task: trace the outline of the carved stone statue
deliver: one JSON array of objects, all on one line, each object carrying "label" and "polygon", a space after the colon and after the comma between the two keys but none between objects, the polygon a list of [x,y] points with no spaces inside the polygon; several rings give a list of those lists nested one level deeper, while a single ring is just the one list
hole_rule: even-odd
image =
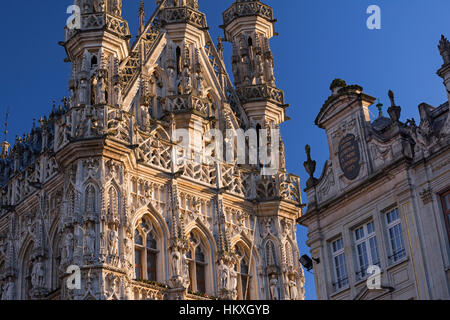
[{"label": "carved stone statue", "polygon": [[32,269],[31,280],[33,288],[43,288],[45,285],[45,267],[41,257],[38,257],[37,261],[34,264]]},{"label": "carved stone statue", "polygon": [[118,236],[115,226],[108,231],[108,253],[111,257],[115,257],[118,256]]},{"label": "carved stone statue", "polygon": [[100,76],[97,82],[97,92],[96,97],[97,95],[97,101],[95,101],[99,104],[103,104],[106,103],[106,81],[104,76]]},{"label": "carved stone statue", "polygon": [[183,94],[190,94],[192,90],[192,80],[189,68],[187,67],[185,67],[183,72],[184,86]]},{"label": "carved stone statue", "polygon": [[290,295],[290,299],[293,300],[297,300],[298,296],[298,291],[296,282],[292,280],[290,280],[289,283]]},{"label": "carved stone statue", "polygon": [[203,77],[200,71],[196,76],[197,82],[197,90],[200,96],[203,96],[205,94],[204,90]]},{"label": "carved stone statue", "polygon": [[71,232],[67,232],[64,238],[63,243],[62,262],[63,263],[69,263],[72,257],[73,251],[73,236]]},{"label": "carved stone statue", "polygon": [[230,268],[230,291],[235,292],[237,290],[238,280],[238,276],[237,272],[234,268]]},{"label": "carved stone statue", "polygon": [[95,253],[95,240],[96,242],[95,232],[93,227],[88,226],[88,227],[85,234],[85,240],[84,247],[85,251],[84,251],[86,256],[93,256]]},{"label": "carved stone statue", "polygon": [[270,288],[271,300],[279,300],[278,289],[278,280],[277,276],[273,274],[273,275],[270,276],[270,279],[269,284]]},{"label": "carved stone statue", "polygon": [[221,288],[224,289],[228,290],[229,286],[229,273],[230,273],[227,266],[225,264],[223,260],[220,260],[220,264],[218,269],[219,273]]},{"label": "carved stone statue", "polygon": [[265,67],[267,74],[267,82],[271,84],[272,85],[274,85],[275,81],[274,70],[274,66],[273,59],[268,55],[266,55],[265,62]]},{"label": "carved stone statue", "polygon": [[85,105],[88,104],[88,93],[89,87],[88,83],[86,79],[82,79],[80,80],[79,89],[79,102],[81,105]]},{"label": "carved stone statue", "polygon": [[182,260],[181,253],[178,251],[174,251],[172,254],[171,258],[172,272],[173,277],[181,276],[181,272]]},{"label": "carved stone statue", "polygon": [[4,301],[10,301],[15,299],[15,283],[14,283],[11,278],[5,285],[3,289],[3,292],[1,298]]},{"label": "carved stone statue", "polygon": [[122,104],[122,89],[120,84],[116,84],[114,87],[114,104],[116,107],[120,107]]}]

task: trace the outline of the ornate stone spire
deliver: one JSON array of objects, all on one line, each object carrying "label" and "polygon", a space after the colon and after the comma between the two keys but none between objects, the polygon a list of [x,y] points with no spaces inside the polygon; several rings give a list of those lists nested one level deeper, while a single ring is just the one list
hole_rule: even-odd
[{"label": "ornate stone spire", "polygon": [[[226,41],[231,42],[233,46],[232,65],[235,86],[237,87],[237,93],[250,118],[262,125],[266,122],[282,123],[286,121],[284,95],[283,91],[277,88],[275,83],[274,58],[270,46],[270,39],[275,35],[274,26],[273,9],[258,0],[249,1],[237,0],[223,13],[223,27]],[[257,102],[259,106],[255,107]]]}]

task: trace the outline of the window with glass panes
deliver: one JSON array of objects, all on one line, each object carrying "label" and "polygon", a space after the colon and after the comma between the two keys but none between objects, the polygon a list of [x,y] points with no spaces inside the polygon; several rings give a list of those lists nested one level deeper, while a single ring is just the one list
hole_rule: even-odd
[{"label": "window with glass panes", "polygon": [[390,251],[389,260],[392,262],[396,262],[400,260],[406,256],[406,252],[405,250],[402,229],[401,221],[398,209],[395,209],[386,214],[386,219],[388,236]]},{"label": "window with glass panes", "polygon": [[206,293],[206,279],[207,261],[205,251],[206,253],[205,247],[202,241],[195,235],[191,233],[190,239],[191,245],[186,255],[186,257],[189,262],[190,289],[193,293]]},{"label": "window with glass panes", "polygon": [[356,273],[358,278],[362,279],[368,276],[367,271],[370,265],[375,265],[380,266],[377,238],[376,238],[374,221],[373,221],[354,230],[354,237],[356,254],[357,264],[358,268]]},{"label": "window with glass panes", "polygon": [[450,240],[450,190],[445,193],[441,195],[441,200],[444,217],[447,231],[449,242]]},{"label": "window with glass panes", "polygon": [[237,247],[235,250],[235,252],[238,258],[238,262],[235,266],[235,269],[238,275],[238,294],[239,300],[250,300],[251,284],[250,280],[249,267],[249,258],[246,252]]},{"label": "window with glass panes", "polygon": [[331,244],[332,255],[334,271],[335,283],[333,283],[333,288],[335,291],[343,288],[347,286],[349,282],[348,283],[348,278],[346,264],[343,239],[341,237],[340,239],[333,241]]},{"label": "window with glass panes", "polygon": [[157,239],[156,234],[151,223],[147,220],[143,219],[138,226],[135,231],[135,267],[136,279],[143,280],[157,281],[157,274],[158,250]]}]

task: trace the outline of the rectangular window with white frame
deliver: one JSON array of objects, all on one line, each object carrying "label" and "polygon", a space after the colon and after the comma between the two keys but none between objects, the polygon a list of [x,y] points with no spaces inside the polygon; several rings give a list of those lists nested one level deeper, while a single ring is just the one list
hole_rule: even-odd
[{"label": "rectangular window with white frame", "polygon": [[356,274],[360,280],[365,278],[368,276],[367,271],[370,265],[375,265],[380,267],[380,263],[379,254],[374,222],[372,221],[354,230],[354,236],[357,264],[358,268]]},{"label": "rectangular window with white frame", "polygon": [[406,252],[404,244],[402,228],[401,220],[398,208],[386,213],[386,216],[387,233],[390,251],[389,259],[392,264],[401,260],[406,256]]},{"label": "rectangular window with white frame", "polygon": [[348,286],[349,282],[348,281],[346,262],[344,250],[344,246],[343,239],[341,238],[336,240],[331,243],[331,248],[333,261],[334,273],[335,283],[333,283],[333,289],[335,292]]}]

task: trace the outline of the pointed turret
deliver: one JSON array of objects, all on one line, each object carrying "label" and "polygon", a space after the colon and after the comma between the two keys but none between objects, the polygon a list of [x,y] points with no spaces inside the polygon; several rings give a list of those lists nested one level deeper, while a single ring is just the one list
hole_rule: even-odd
[{"label": "pointed turret", "polygon": [[232,65],[235,83],[239,97],[250,118],[264,126],[265,122],[279,124],[285,121],[285,112],[284,93],[276,87],[274,73],[274,60],[269,41],[275,35],[274,28],[273,9],[260,1],[236,0],[233,4],[223,15],[225,39],[233,44]]},{"label": "pointed turret", "polygon": [[108,98],[113,96],[113,89],[106,85],[112,82],[112,72],[115,59],[122,61],[129,55],[129,42],[130,36],[128,24],[122,17],[122,0],[75,0],[75,8],[80,8],[74,10],[75,23],[71,23],[66,26],[65,42],[60,43],[66,48],[67,60],[73,64],[72,73],[69,83],[71,94],[70,106],[85,105],[103,103],[111,103]]}]

